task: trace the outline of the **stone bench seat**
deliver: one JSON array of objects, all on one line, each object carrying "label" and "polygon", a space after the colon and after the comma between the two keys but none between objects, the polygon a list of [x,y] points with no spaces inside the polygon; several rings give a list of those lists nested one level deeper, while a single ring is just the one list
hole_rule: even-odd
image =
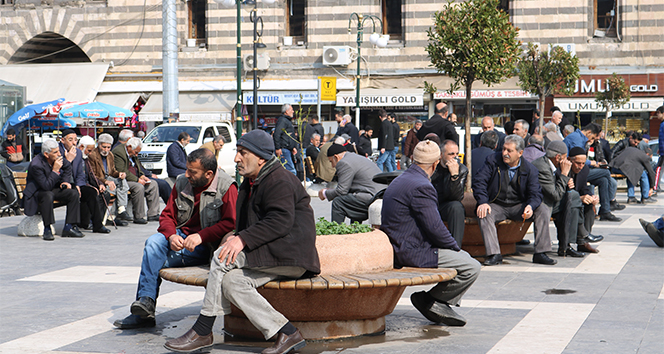
[{"label": "stone bench seat", "polygon": [[[301,332],[304,338],[311,340],[333,339],[383,333],[385,329],[385,317],[393,311],[407,286],[432,284],[452,280],[456,275],[456,270],[441,268],[393,268],[393,251],[387,235],[378,230],[362,234],[317,236],[316,247],[319,255],[321,274],[313,278],[292,280],[288,279],[269,282],[256,290],[278,311],[291,321]],[[165,280],[192,286],[206,286],[209,266],[160,269],[160,277]],[[224,316],[224,331],[238,338],[264,339],[262,334],[256,330],[240,310],[232,306],[231,314]]]}]

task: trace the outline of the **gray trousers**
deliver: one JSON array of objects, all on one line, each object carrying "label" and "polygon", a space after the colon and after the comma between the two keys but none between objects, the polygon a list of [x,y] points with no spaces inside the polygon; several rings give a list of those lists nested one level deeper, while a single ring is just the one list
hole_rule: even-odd
[{"label": "gray trousers", "polygon": [[128,182],[124,179],[115,178],[108,175],[105,180],[115,182],[116,188],[113,192],[109,190],[112,195],[115,195],[116,199],[116,203],[118,207],[127,207],[128,201],[128,195],[127,193],[129,190]]},{"label": "gray trousers", "polygon": [[[479,224],[484,241],[487,255],[495,255],[501,253],[495,223],[508,219],[520,222],[523,222],[522,215],[524,206],[520,204],[512,207],[504,207],[498,204],[490,203],[491,213],[484,218],[479,218]],[[549,228],[550,210],[545,204],[541,203],[539,207],[533,211],[535,243],[534,245],[535,253],[542,253],[551,251],[551,244]]]},{"label": "gray trousers", "polygon": [[148,207],[147,216],[150,217],[159,215],[159,195],[157,182],[147,183],[143,185],[137,182],[127,182],[129,187],[133,211],[133,217],[136,219],[145,218],[145,203],[147,202]]},{"label": "gray trousers", "polygon": [[461,248],[465,227],[465,211],[463,205],[460,201],[451,201],[449,202],[441,202],[438,207],[439,213],[443,221],[447,222],[449,231],[459,247]]},{"label": "gray trousers", "polygon": [[243,251],[239,253],[234,263],[226,265],[226,261],[219,261],[219,255],[222,248],[218,248],[215,252],[211,262],[207,286],[202,308],[200,314],[207,316],[227,315],[231,313],[231,303],[243,312],[249,320],[264,336],[266,340],[275,335],[288,321],[281,313],[277,312],[267,300],[258,293],[257,288],[273,280],[281,278],[300,278],[306,270],[302,267],[288,266],[252,268],[246,268],[246,257]]},{"label": "gray trousers", "polygon": [[579,236],[578,230],[579,224],[583,222],[582,203],[579,195],[577,191],[572,190],[565,193],[560,201],[553,206],[552,214],[555,218],[555,223],[557,230],[557,235],[559,243],[559,251],[564,251],[569,243],[575,242],[580,245],[584,243],[584,236]]},{"label": "gray trousers", "polygon": [[348,194],[344,195],[339,195],[332,200],[331,216],[331,220],[340,224],[344,222],[346,216],[353,222],[356,221],[361,222],[368,219],[368,206],[367,202],[362,200],[353,194]]},{"label": "gray trousers", "polygon": [[593,204],[583,204],[581,211],[581,216],[579,224],[577,233],[579,238],[584,238],[592,232],[592,228],[594,224],[595,218],[595,210]]},{"label": "gray trousers", "polygon": [[458,305],[463,295],[475,281],[479,275],[481,267],[480,263],[469,255],[465,250],[457,251],[446,249],[438,249],[438,268],[451,268],[457,270],[457,276],[450,281],[440,282],[428,292],[432,297],[438,301],[446,303],[453,306]]}]

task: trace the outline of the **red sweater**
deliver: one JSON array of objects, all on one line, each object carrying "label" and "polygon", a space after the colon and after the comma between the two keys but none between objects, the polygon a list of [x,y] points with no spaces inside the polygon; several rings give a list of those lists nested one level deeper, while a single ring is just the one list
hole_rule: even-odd
[{"label": "red sweater", "polygon": [[[201,192],[208,188],[209,184],[206,186],[194,189],[194,193],[195,201],[193,214],[188,222],[179,229],[186,235],[190,235],[198,232],[203,242],[213,242],[221,240],[225,234],[231,231],[235,228],[236,212],[236,204],[238,193],[237,188],[233,183],[222,198],[221,218],[219,222],[205,229],[201,229],[199,208]],[[171,235],[176,234],[176,211],[175,200],[178,193],[174,187],[167,204],[160,217],[158,232],[163,234],[168,239]]]}]

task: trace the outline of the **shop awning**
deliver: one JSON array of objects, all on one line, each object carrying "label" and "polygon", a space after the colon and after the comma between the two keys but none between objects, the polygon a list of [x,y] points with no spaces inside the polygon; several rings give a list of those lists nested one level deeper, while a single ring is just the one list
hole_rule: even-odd
[{"label": "shop awning", "polygon": [[99,88],[106,75],[109,65],[105,63],[73,63],[69,64],[30,64],[0,65],[0,75],[2,79],[27,88],[26,99],[38,103],[63,98],[69,101],[93,101],[96,96]]},{"label": "shop awning", "polygon": [[[236,97],[235,93],[227,92],[179,92],[179,101],[180,121],[203,121],[210,120],[214,121],[223,120],[227,120],[231,118],[231,112],[235,105]],[[160,93],[154,93],[150,97],[141,111],[139,115],[141,121],[161,121],[163,118],[163,95]]]},{"label": "shop awning", "polygon": [[141,94],[139,93],[104,93],[96,95],[95,101],[96,101],[112,105],[126,109],[131,109],[137,101]]}]

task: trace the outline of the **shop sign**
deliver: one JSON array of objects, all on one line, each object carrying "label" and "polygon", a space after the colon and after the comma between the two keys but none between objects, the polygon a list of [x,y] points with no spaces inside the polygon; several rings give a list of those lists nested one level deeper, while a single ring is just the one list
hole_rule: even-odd
[{"label": "shop sign", "polygon": [[[663,74],[652,74],[648,75],[642,74],[625,74],[620,76],[624,79],[631,94],[638,96],[658,96],[663,94],[660,84],[664,78]],[[574,96],[593,96],[598,92],[605,92],[607,88],[607,79],[610,75],[584,75],[575,82]]]},{"label": "shop sign", "polygon": [[[536,99],[538,96],[522,90],[472,90],[471,95],[471,99],[508,99],[519,98]],[[434,93],[434,99],[466,99],[466,91],[453,91],[451,95],[448,91],[438,91]]]},{"label": "shop sign", "polygon": [[[386,107],[409,106],[422,106],[424,103],[422,90],[393,90],[373,90],[366,93],[360,90],[360,107]],[[352,107],[356,106],[356,94],[354,90],[353,92],[338,93],[336,106],[347,107]]]},{"label": "shop sign", "polygon": [[[564,112],[602,112],[606,111],[593,99],[577,98],[554,98],[554,105],[558,106]],[[633,97],[630,101],[618,108],[613,108],[611,112],[650,112],[655,111],[658,107],[662,105],[664,101],[663,97],[654,98],[640,97]]]},{"label": "shop sign", "polygon": [[336,77],[319,77],[320,83],[321,101],[335,101],[337,92],[336,87]]},{"label": "shop sign", "polygon": [[[257,105],[281,105],[287,103],[293,105],[313,105],[317,104],[318,95],[316,91],[304,91],[300,92],[286,91],[266,91],[262,92],[258,92],[258,98]],[[253,105],[253,92],[243,92],[243,104],[248,105]]]}]

